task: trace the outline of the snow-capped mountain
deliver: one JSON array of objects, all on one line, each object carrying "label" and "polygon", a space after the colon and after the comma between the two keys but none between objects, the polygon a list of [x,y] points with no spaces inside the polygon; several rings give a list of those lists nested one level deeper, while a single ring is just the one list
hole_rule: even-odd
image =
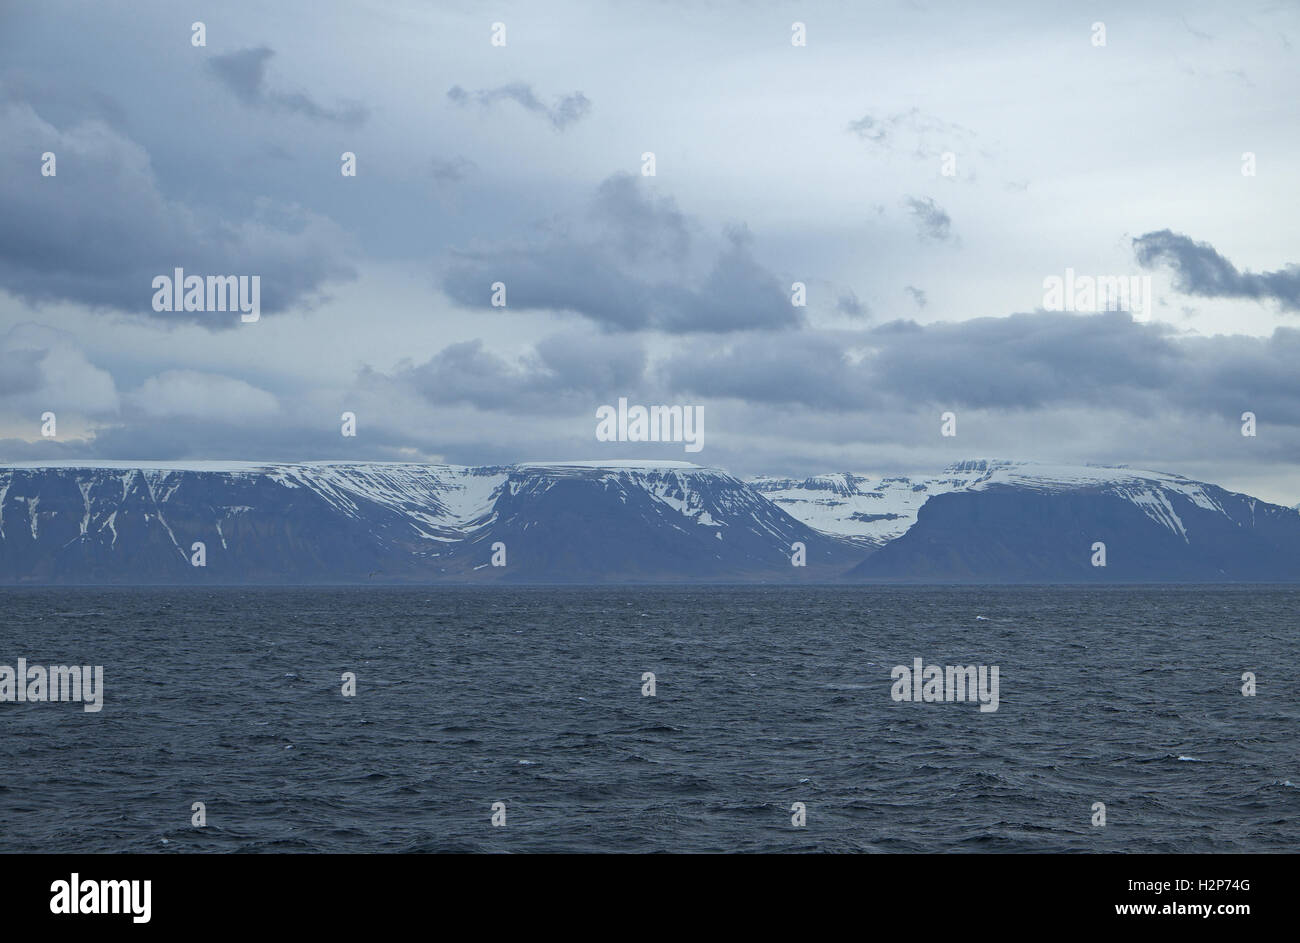
[{"label": "snow-capped mountain", "polygon": [[[577,462],[475,468],[446,465],[375,463],[256,464],[252,463],[106,463],[0,467],[0,582],[264,582],[464,580],[658,580],[790,578],[811,572],[834,577],[862,557],[850,543],[802,525],[731,475],[682,462],[600,464]],[[793,573],[791,547],[802,542],[808,565]],[[196,542],[203,543],[203,567],[193,566]]]},{"label": "snow-capped mountain", "polygon": [[[719,470],[682,462],[622,463],[526,463],[513,468],[486,521],[448,556],[448,570],[487,569],[492,544],[502,542],[508,549],[508,566],[491,575],[504,579],[530,578],[563,581],[598,573],[603,578],[654,580],[747,578],[790,579],[812,572],[830,579],[863,556],[850,543],[819,532],[788,515],[739,480]],[[807,566],[796,572],[791,563],[791,547],[803,543]]]},{"label": "snow-capped mountain", "polygon": [[[0,467],[0,581],[72,582],[283,581],[369,577],[378,572],[401,578],[420,573],[422,551],[460,539],[476,518],[487,514],[492,493],[507,478],[505,469],[470,469],[441,465],[323,463],[296,465],[200,462],[167,464],[111,463]],[[195,541],[204,543],[205,567],[191,567]]]},{"label": "snow-capped mountain", "polygon": [[[1104,466],[1064,466],[1033,463],[979,460],[950,465],[946,475],[974,476],[963,486],[935,496],[923,504],[912,527],[854,568],[851,578],[1000,581],[1291,581],[1300,578],[1300,516],[1283,507],[1174,474]],[[1097,544],[1104,544],[1104,565],[1100,565]]]},{"label": "snow-capped mountain", "polygon": [[[498,581],[586,582],[621,581],[898,579],[1003,581],[1290,580],[1300,579],[1300,515],[1289,509],[1172,474],[1122,468],[979,460],[954,464],[935,477],[877,477],[849,474],[743,482],[719,470],[681,462],[539,463],[486,467],[392,463],[76,463],[0,466],[0,583],[228,583]],[[1097,543],[1105,544],[1106,566],[1095,566]],[[791,565],[798,544],[806,566]]]}]

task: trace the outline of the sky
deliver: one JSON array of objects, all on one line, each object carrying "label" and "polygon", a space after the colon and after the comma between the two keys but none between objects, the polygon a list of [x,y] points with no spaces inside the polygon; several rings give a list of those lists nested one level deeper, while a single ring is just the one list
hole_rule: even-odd
[{"label": "sky", "polygon": [[[1300,204],[1300,3],[964,3],[408,2],[48,2],[0,2],[0,462],[56,460],[440,461],[473,465],[562,460],[679,459],[740,475],[930,474],[968,457],[1117,464],[1179,473],[1291,506],[1300,501],[1300,253],[1295,216]],[[703,445],[598,440],[597,410],[620,401],[702,409]],[[155,277],[259,275],[260,319],[245,323],[236,312],[154,310]],[[1151,279],[1150,310],[1055,310],[1045,287],[1065,275]]]}]

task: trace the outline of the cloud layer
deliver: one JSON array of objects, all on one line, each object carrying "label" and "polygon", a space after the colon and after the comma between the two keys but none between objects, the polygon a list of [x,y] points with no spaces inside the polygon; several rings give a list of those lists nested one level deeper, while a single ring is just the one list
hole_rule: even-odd
[{"label": "cloud layer", "polygon": [[[231,214],[219,207],[201,207],[163,194],[148,155],[141,146],[100,121],[89,121],[62,130],[47,123],[26,104],[0,103],[0,197],[0,286],[31,303],[71,301],[145,317],[190,319],[214,328],[239,324],[239,315],[152,311],[152,279],[158,275],[170,276],[176,266],[198,275],[260,274],[263,313],[272,314],[315,300],[330,281],[348,280],[355,273],[348,255],[349,236],[327,218],[304,208],[260,200],[246,213]],[[40,177],[38,156],[55,154],[55,176]]]},{"label": "cloud layer", "polygon": [[[166,0],[142,0],[128,23],[103,4],[73,0],[75,31],[64,5],[25,5],[0,38],[0,460],[78,454],[118,458],[441,459],[475,462],[601,457],[593,410],[615,400],[706,405],[710,435],[702,460],[742,472],[929,470],[970,455],[1154,463],[1299,499],[1300,399],[1295,378],[1300,249],[1284,208],[1300,204],[1300,178],[1277,170],[1300,145],[1290,93],[1300,9],[1258,1],[1228,13],[1160,0],[1110,24],[1110,47],[1092,47],[1090,24],[1023,0],[995,10],[811,3],[808,46],[737,4],[694,5],[664,17],[660,3],[633,0],[599,17],[571,0],[510,14],[510,46],[491,46],[481,10],[397,0],[383,17],[350,4],[288,0],[272,15],[251,0],[226,0],[198,49]],[[1150,318],[1038,312],[1044,276],[1066,270],[1127,275],[1141,267],[1158,275]],[[154,312],[152,280],[179,267],[194,275],[260,275],[263,319],[242,325],[236,313]],[[60,415],[58,440],[38,436],[42,410]],[[958,438],[939,437],[939,412],[959,413]],[[1236,155],[1258,151],[1258,177],[1243,177]],[[1243,411],[1259,415],[1258,438],[1237,433]],[[340,436],[342,411],[358,414],[358,437]],[[340,175],[341,153],[357,154],[357,176]],[[644,151],[656,153],[658,176],[641,176]],[[57,155],[57,176],[41,175],[44,153]],[[1161,37],[1129,57],[1134,36]],[[506,306],[492,306],[493,284],[505,285]]]}]

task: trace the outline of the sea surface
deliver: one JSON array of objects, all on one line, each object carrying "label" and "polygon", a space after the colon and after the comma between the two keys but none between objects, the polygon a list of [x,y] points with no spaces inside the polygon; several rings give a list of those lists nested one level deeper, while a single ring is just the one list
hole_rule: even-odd
[{"label": "sea surface", "polygon": [[[1275,587],[710,587],[691,588],[0,589],[0,665],[104,665],[104,707],[88,714],[76,703],[0,703],[0,852],[1295,852],[1300,836],[1300,589]],[[895,703],[891,667],[925,664],[999,666],[999,709],[981,713],[975,703]],[[1257,673],[1257,695],[1240,692],[1246,670]],[[356,673],[356,696],[341,694],[344,672]],[[493,803],[505,803],[506,827],[492,825]],[[206,826],[191,825],[195,802],[206,804]],[[795,802],[806,807],[806,826],[791,824]],[[642,696],[645,672],[655,673],[655,696]],[[1105,804],[1106,825],[1092,825],[1097,802]]]}]

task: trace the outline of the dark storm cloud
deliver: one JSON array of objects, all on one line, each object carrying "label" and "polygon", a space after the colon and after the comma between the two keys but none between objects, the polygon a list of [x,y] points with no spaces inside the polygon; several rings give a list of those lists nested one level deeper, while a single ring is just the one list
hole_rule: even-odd
[{"label": "dark storm cloud", "polygon": [[207,64],[212,71],[240,102],[248,106],[298,114],[314,120],[356,125],[363,123],[369,116],[368,108],[358,103],[346,103],[337,108],[325,108],[304,92],[299,91],[291,92],[267,88],[266,76],[267,64],[276,53],[272,48],[261,46],[215,56]]},{"label": "dark storm cloud", "polygon": [[399,372],[394,379],[437,404],[466,403],[485,410],[544,412],[554,410],[559,398],[586,398],[594,403],[634,392],[643,381],[647,357],[640,345],[607,335],[563,334],[543,338],[533,352],[513,363],[486,349],[481,339],[449,345],[424,364]]},{"label": "dark storm cloud", "polygon": [[751,236],[743,226],[728,230],[724,245],[703,278],[693,278],[678,264],[688,250],[688,223],[669,200],[654,200],[640,193],[633,177],[612,177],[598,188],[593,206],[597,232],[580,235],[560,235],[538,244],[455,253],[443,277],[443,290],[456,301],[473,307],[488,307],[493,282],[505,283],[509,309],[566,311],[580,314],[611,330],[656,329],[671,333],[715,332],[796,326],[800,320],[790,301],[786,286],[753,258]]},{"label": "dark storm cloud", "polygon": [[586,116],[591,111],[591,101],[580,91],[558,97],[553,105],[548,106],[535,94],[530,84],[514,82],[502,86],[470,92],[457,85],[448,90],[447,96],[455,105],[466,106],[472,102],[486,108],[502,101],[513,101],[527,111],[545,117],[555,129],[561,131]]},{"label": "dark storm cloud", "polygon": [[[232,218],[225,209],[201,207],[171,200],[160,191],[148,154],[139,144],[98,121],[60,129],[48,123],[25,104],[0,101],[0,200],[0,286],[32,303],[64,300],[167,320],[192,320],[212,328],[238,325],[239,314],[152,311],[153,279],[178,267],[197,275],[261,275],[261,313],[270,314],[316,300],[327,281],[352,278],[348,235],[328,219],[300,209],[279,207],[262,200],[249,214]],[[36,160],[44,151],[56,154],[58,175],[43,178]]]},{"label": "dark storm cloud", "polygon": [[938,241],[947,241],[951,236],[951,218],[932,198],[919,198],[909,196],[905,198],[904,203],[912,217],[917,229],[918,235],[923,239],[932,239]]},{"label": "dark storm cloud", "polygon": [[1041,313],[920,325],[908,321],[892,322],[869,331],[752,335],[715,353],[680,353],[663,365],[664,374],[677,392],[838,411],[853,411],[891,404],[902,411],[920,406],[962,407],[1014,411],[1066,407],[1113,409],[1150,414],[1188,410],[1235,418],[1248,409],[1283,424],[1300,424],[1300,376],[1293,368],[1300,355],[1300,331],[1280,328],[1270,337],[1184,337],[1165,326],[1135,322],[1125,312],[1087,316]]},{"label": "dark storm cloud", "polygon": [[1285,311],[1300,311],[1300,266],[1290,265],[1279,271],[1259,273],[1239,270],[1208,243],[1193,241],[1190,237],[1167,230],[1146,233],[1133,240],[1136,258],[1143,267],[1153,268],[1163,264],[1173,270],[1175,287],[1184,293],[1204,297],[1267,300],[1275,301]]}]

